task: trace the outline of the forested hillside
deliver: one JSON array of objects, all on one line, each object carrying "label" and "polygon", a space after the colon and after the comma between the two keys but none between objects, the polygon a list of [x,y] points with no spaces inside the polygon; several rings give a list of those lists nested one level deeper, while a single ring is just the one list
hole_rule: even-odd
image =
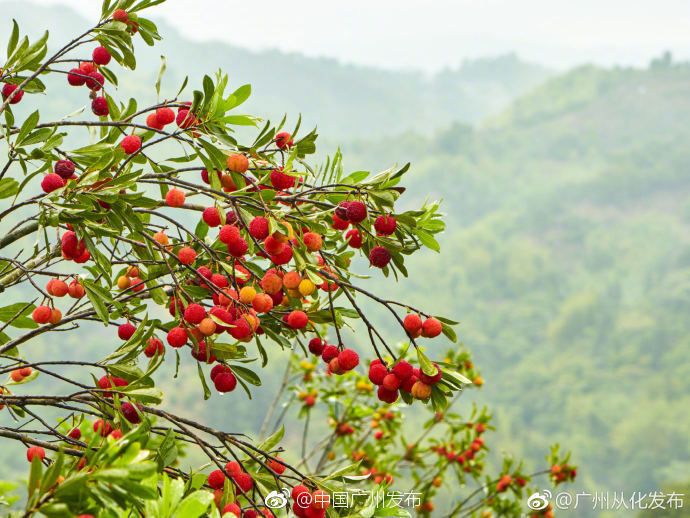
[{"label": "forested hillside", "polygon": [[690,179],[687,120],[690,113],[690,67],[684,64],[646,70],[582,68],[550,80],[474,130],[460,124],[429,139],[410,134],[383,142],[354,144],[345,148],[346,163],[354,169],[373,161],[383,166],[394,160],[413,160],[418,189],[433,187],[449,217],[449,230],[440,241],[446,254],[418,259],[417,271],[428,271],[428,276],[409,279],[420,300],[456,315],[462,322],[460,336],[475,353],[488,381],[482,395],[500,408],[503,447],[534,456],[550,436],[572,446],[581,465],[582,482],[588,490],[650,490],[668,481],[686,481],[690,472],[690,359]]}]

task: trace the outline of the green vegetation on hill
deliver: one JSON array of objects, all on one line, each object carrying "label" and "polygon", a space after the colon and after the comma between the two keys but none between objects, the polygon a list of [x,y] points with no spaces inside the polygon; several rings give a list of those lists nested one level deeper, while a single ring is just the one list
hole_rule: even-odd
[{"label": "green vegetation on hill", "polygon": [[397,156],[412,161],[419,193],[433,188],[448,216],[448,231],[440,241],[445,254],[418,258],[415,270],[429,273],[403,283],[400,289],[417,291],[420,303],[435,305],[435,310],[455,315],[462,323],[458,335],[474,352],[487,382],[480,399],[497,408],[502,435],[495,445],[538,460],[539,448],[554,437],[573,448],[584,488],[590,491],[655,490],[668,481],[686,481],[690,472],[690,317],[690,181],[688,141],[690,66],[682,64],[643,70],[584,67],[550,80],[518,100],[509,110],[473,130],[460,124],[429,139],[411,134],[381,142],[359,142],[344,148],[347,166],[354,169],[372,159],[383,166]]}]

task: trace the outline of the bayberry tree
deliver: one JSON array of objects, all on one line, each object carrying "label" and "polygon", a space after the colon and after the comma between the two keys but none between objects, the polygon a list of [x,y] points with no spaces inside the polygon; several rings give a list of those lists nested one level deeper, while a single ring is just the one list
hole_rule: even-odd
[{"label": "bayberry tree", "polygon": [[[14,504],[11,516],[169,517],[295,515],[301,518],[430,514],[439,498],[449,504],[446,515],[521,516],[532,475],[510,457],[494,463],[495,473],[487,473],[489,412],[457,402],[464,390],[483,384],[466,348],[457,343],[453,321],[376,293],[355,270],[366,260],[376,277],[407,276],[404,259],[424,247],[439,250],[435,235],[445,228],[435,202],[413,210],[395,210],[407,166],[372,175],[367,172],[344,173],[339,153],[318,167],[306,159],[315,152],[316,131],[300,136],[299,122],[292,131],[235,111],[251,94],[248,84],[230,92],[226,75],[203,76],[200,89],[186,95],[186,80],[175,97],[143,106],[141,99],[118,100],[116,68],[135,68],[133,40],[140,38],[150,46],[160,39],[155,24],[140,13],[163,0],[104,0],[100,22],[48,57],[47,35],[31,43],[13,23],[2,73],[2,142],[7,158],[0,171],[1,220],[5,231],[0,241],[0,289],[10,304],[0,308],[0,438],[24,444],[30,465],[24,505]],[[179,378],[198,377],[202,402],[214,391],[252,397],[266,372],[283,372],[282,383],[254,439],[166,410],[164,393],[156,386],[156,373],[165,362],[180,362],[181,354],[194,357],[196,368],[180,367]],[[75,331],[92,322],[102,323],[103,358],[96,362],[52,352],[42,358],[31,346],[41,335]],[[59,94],[43,81],[61,74],[64,88],[81,88],[92,117],[79,111],[51,122],[40,118],[41,103]],[[545,471],[555,484],[574,479],[576,470],[554,448]],[[305,421],[299,452],[283,448],[285,416],[294,414]],[[177,456],[191,448],[205,455],[206,463],[183,470]],[[366,363],[351,346],[353,328],[366,337]],[[309,441],[310,424],[319,420],[331,428],[324,438]],[[0,504],[10,504],[19,497],[0,484]],[[281,350],[291,354],[283,370],[270,360]],[[56,393],[37,392],[38,378],[51,380]],[[19,103],[32,105],[26,117],[14,118]],[[404,415],[414,415],[414,427],[405,426]],[[159,94],[163,66],[154,90]],[[551,516],[547,506],[537,514]]]}]

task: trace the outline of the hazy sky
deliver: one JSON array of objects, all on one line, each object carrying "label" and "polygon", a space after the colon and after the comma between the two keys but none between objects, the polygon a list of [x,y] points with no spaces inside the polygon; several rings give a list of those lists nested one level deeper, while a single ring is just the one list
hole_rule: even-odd
[{"label": "hazy sky", "polygon": [[[670,49],[677,57],[690,58],[690,0],[349,0],[342,2],[326,0],[169,0],[151,11],[175,26],[188,37],[199,40],[218,39],[253,49],[277,48],[309,55],[334,57],[341,61],[397,68],[404,67],[434,70],[447,65],[455,66],[465,57],[477,57],[515,51],[523,57],[557,67],[565,67],[585,61],[604,63],[645,64],[664,49]],[[101,0],[35,0],[39,3],[68,4],[87,14],[98,16]]]}]

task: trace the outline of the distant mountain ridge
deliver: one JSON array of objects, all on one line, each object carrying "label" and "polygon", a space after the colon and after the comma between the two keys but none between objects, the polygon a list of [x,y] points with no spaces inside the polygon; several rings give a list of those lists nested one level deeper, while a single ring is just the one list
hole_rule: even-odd
[{"label": "distant mountain ridge", "polygon": [[[244,109],[260,116],[280,119],[286,112],[292,122],[302,113],[305,128],[318,124],[320,134],[339,141],[355,137],[394,135],[409,129],[428,134],[455,121],[472,123],[503,109],[515,98],[550,75],[551,71],[539,65],[524,62],[512,54],[491,58],[466,61],[456,69],[448,69],[429,77],[420,72],[389,71],[368,67],[342,64],[333,59],[307,57],[278,51],[255,52],[219,42],[193,42],[186,39],[174,28],[162,22],[158,26],[164,40],[152,48],[139,44],[137,72],[121,74],[123,90],[139,97],[153,94],[162,54],[167,58],[167,69],[163,82],[164,93],[174,95],[187,74],[190,78],[190,88],[198,88],[203,74],[211,75],[219,69],[230,74],[231,87],[251,82],[254,92]],[[87,28],[90,21],[68,8],[57,6],[27,7],[27,2],[0,2],[0,34],[9,34],[12,18],[16,18],[22,30],[35,37],[45,29],[50,30],[53,47],[72,38],[76,31]]]}]

